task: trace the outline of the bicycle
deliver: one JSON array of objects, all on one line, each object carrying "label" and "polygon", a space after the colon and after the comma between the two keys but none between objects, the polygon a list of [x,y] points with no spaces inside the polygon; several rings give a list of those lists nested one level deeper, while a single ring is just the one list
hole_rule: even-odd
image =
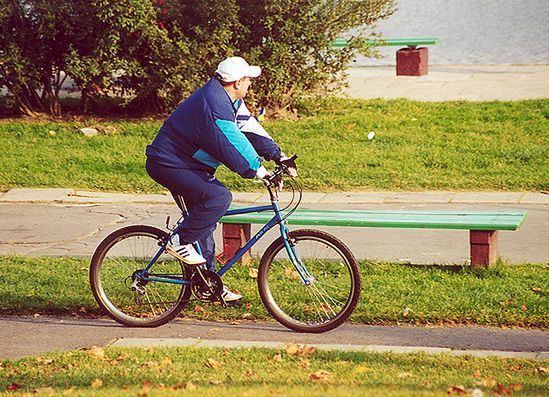
[{"label": "bicycle", "polygon": [[[112,319],[126,326],[139,327],[156,327],[164,324],[176,317],[193,296],[197,300],[208,302],[220,301],[225,305],[221,294],[223,287],[222,276],[259,240],[277,224],[280,228],[280,236],[268,246],[260,260],[258,272],[258,287],[261,299],[268,312],[282,325],[299,332],[322,333],[338,327],[351,315],[359,299],[361,287],[361,279],[356,259],[347,246],[333,235],[315,229],[288,230],[286,219],[299,207],[302,196],[302,187],[294,177],[289,178],[293,198],[283,209],[279,208],[277,184],[281,182],[284,175],[289,176],[287,166],[276,166],[275,170],[264,182],[270,197],[271,205],[229,209],[225,216],[270,211],[274,212],[273,217],[216,272],[206,270],[204,266],[188,266],[166,253],[166,246],[187,213],[181,198],[175,197],[182,214],[173,228],[169,229],[169,216],[166,225],[168,232],[152,226],[138,225],[121,228],[107,236],[99,245],[93,256],[90,269],[90,283],[93,294],[98,304]],[[200,247],[195,242],[195,248],[200,252]],[[296,154],[290,160],[295,164]]]}]

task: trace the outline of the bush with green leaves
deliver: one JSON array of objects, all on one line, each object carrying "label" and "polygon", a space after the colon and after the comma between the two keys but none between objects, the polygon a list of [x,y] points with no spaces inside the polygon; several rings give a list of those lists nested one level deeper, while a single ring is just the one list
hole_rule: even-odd
[{"label": "bush with green leaves", "polygon": [[[346,67],[357,52],[372,56],[374,51],[357,38],[375,35],[375,21],[389,17],[395,10],[395,0],[210,0],[67,0],[60,3],[43,0],[1,0],[0,15],[0,86],[6,86],[20,111],[28,115],[44,112],[54,115],[62,114],[59,93],[66,76],[70,76],[81,93],[81,109],[93,111],[94,100],[102,96],[122,96],[128,100],[127,108],[141,114],[170,110],[213,75],[216,65],[227,56],[239,55],[263,67],[263,74],[254,84],[249,100],[252,105],[267,105],[276,109],[291,109],[298,98],[313,94],[324,94],[342,86]],[[345,48],[332,48],[331,41],[346,34],[349,45]]]}]

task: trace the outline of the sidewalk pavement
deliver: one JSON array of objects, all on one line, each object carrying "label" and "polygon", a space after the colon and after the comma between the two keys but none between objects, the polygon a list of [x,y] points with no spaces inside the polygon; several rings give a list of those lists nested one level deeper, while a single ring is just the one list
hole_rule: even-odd
[{"label": "sidewalk pavement", "polygon": [[[549,192],[461,192],[439,191],[428,191],[426,192],[332,192],[328,193],[318,192],[304,192],[302,202],[304,204],[391,204],[402,203],[411,204],[415,203],[422,204],[430,203],[435,204],[536,204],[549,205]],[[162,194],[136,194],[97,192],[65,188],[17,188],[4,192],[0,192],[0,203],[41,203],[74,204],[173,204],[173,199],[168,191]],[[241,192],[233,192],[233,203],[267,203],[269,198],[267,193]],[[291,200],[291,193],[283,192],[280,197],[281,201]]]},{"label": "sidewalk pavement", "polygon": [[549,98],[549,65],[430,65],[428,74],[420,77],[402,76],[396,76],[395,66],[367,67],[351,67],[347,69],[349,86],[343,94],[355,98],[366,99],[381,98],[389,99],[400,98],[405,98],[422,101],[447,101],[462,100],[477,101],[500,100],[517,100]]},{"label": "sidewalk pavement", "polygon": [[235,321],[214,321],[185,319],[177,319],[163,326],[153,329],[124,327],[108,318],[99,319],[43,316],[32,317],[16,316],[0,316],[0,359],[17,358],[60,350],[70,350],[96,346],[138,347],[179,346],[225,348],[240,348],[261,347],[279,349],[291,342],[313,346],[321,350],[410,353],[421,352],[428,354],[470,355],[478,357],[492,356],[549,360],[549,332],[535,329],[506,329],[476,326],[432,327],[388,325],[345,324],[332,331],[320,334],[295,333],[275,322]]},{"label": "sidewalk pavement", "polygon": [[[97,192],[69,189],[13,189],[0,195],[0,238],[0,255],[53,256],[77,256],[90,257],[101,240],[115,230],[125,226],[143,224],[164,228],[168,215],[172,225],[181,215],[170,194],[145,195]],[[528,215],[525,222],[518,231],[503,231],[499,233],[499,255],[510,263],[543,262],[549,261],[549,228],[549,194],[530,192],[337,192],[331,193],[305,192],[301,208],[353,210],[400,210],[459,211],[526,210]],[[357,258],[420,264],[463,264],[469,260],[469,233],[464,230],[322,227],[315,227],[335,235],[347,244]],[[266,205],[269,197],[261,193],[242,193],[234,192],[234,205]],[[276,231],[272,230],[252,248],[252,254],[259,256],[276,237]],[[216,245],[222,248],[220,227],[215,232]],[[288,193],[281,196],[281,204],[288,202]],[[258,231],[259,225],[252,225],[252,232]]]}]

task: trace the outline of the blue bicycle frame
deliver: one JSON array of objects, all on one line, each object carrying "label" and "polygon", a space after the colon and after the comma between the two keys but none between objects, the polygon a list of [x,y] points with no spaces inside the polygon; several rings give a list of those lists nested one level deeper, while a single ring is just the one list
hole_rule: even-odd
[{"label": "blue bicycle frame", "polygon": [[[271,205],[254,207],[249,207],[229,210],[224,214],[227,216],[269,211],[274,211],[274,215],[244,246],[237,250],[234,256],[222,267],[216,273],[221,277],[264,235],[277,224],[279,224],[282,238],[287,252],[291,260],[299,274],[304,284],[309,285],[312,278],[304,265],[298,256],[293,246],[290,242],[289,231],[284,222],[284,219],[278,205],[277,201],[273,200]],[[168,275],[154,274],[158,277],[151,277],[145,276],[151,268],[165,250],[165,248],[169,241],[168,237],[162,244],[160,248],[151,260],[147,266],[141,273],[142,279],[146,281],[171,283],[176,284],[189,284],[190,280],[184,280]],[[181,220],[180,220],[169,236],[170,237],[175,234]],[[199,244],[195,242],[195,247],[200,254],[201,252]],[[183,207],[183,220],[187,213]]]}]

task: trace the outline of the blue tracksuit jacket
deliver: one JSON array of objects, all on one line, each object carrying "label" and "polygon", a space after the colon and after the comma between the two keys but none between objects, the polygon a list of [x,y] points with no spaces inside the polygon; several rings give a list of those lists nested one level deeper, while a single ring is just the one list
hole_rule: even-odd
[{"label": "blue tracksuit jacket", "polygon": [[164,123],[152,143],[147,146],[146,153],[149,160],[166,167],[208,171],[213,174],[221,163],[245,178],[253,178],[261,164],[261,156],[266,159],[278,161],[281,156],[280,148],[250,114],[242,100],[233,102],[217,78],[212,78],[177,107]]}]

